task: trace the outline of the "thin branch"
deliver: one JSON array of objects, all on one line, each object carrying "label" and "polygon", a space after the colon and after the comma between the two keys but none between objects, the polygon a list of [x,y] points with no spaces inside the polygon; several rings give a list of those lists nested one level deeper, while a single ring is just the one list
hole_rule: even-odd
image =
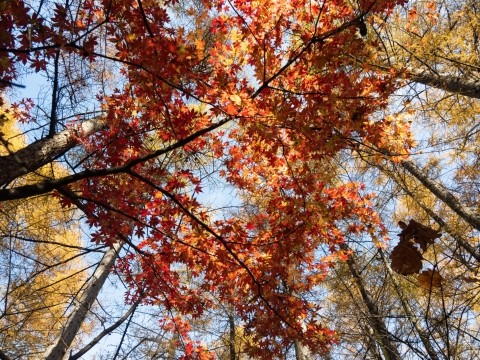
[{"label": "thin branch", "polygon": [[234,119],[231,117],[215,123],[184,138],[164,148],[142,157],[128,161],[123,165],[106,169],[88,170],[58,179],[48,180],[34,184],[21,186],[16,188],[6,189],[0,190],[0,201],[20,199],[51,192],[53,190],[86,178],[99,177],[121,173],[125,173],[134,166],[157,157],[184,146],[201,136],[220,127]]},{"label": "thin branch", "polygon": [[138,298],[132,305],[126,313],[113,324],[102,331],[96,337],[80,350],[76,354],[70,355],[69,360],[77,360],[85,354],[90,350],[104,337],[109,334],[121,325],[136,309],[140,303],[142,299]]}]

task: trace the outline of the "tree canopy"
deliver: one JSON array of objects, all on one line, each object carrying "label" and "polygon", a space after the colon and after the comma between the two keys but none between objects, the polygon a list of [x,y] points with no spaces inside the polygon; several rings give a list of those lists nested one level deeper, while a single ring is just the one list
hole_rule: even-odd
[{"label": "tree canopy", "polygon": [[[36,249],[33,257],[40,265],[73,272],[58,284],[57,274],[30,267],[38,276],[27,285],[35,291],[49,289],[56,294],[44,302],[57,323],[50,346],[25,339],[32,351],[21,354],[4,344],[1,357],[62,359],[69,350],[71,359],[79,358],[110,332],[123,328],[120,342],[112,356],[182,359],[307,358],[338,356],[399,359],[405,355],[436,359],[478,354],[470,344],[478,341],[478,267],[479,253],[478,176],[479,12],[474,2],[379,0],[294,1],[110,0],[33,2],[11,0],[0,2],[0,83],[3,105],[0,166],[0,208],[11,217],[17,208],[15,247],[10,230],[2,233],[2,265],[13,280],[16,271],[10,262],[36,237],[61,249]],[[118,305],[109,313],[100,300],[108,278],[117,278],[127,308]],[[14,292],[9,281],[1,289],[2,320],[8,321]],[[40,78],[43,85],[33,99],[22,95],[36,86],[29,79]],[[34,303],[25,305],[33,319],[44,316]],[[81,239],[70,236],[71,221],[85,232]],[[72,307],[53,305],[58,292],[59,301],[73,297]],[[0,333],[1,345],[12,334],[10,329]],[[93,335],[79,339],[91,328]]]}]

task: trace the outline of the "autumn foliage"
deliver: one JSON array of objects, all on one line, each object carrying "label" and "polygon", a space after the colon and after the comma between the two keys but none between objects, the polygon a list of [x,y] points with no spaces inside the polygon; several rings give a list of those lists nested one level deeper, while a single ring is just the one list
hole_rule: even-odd
[{"label": "autumn foliage", "polygon": [[[318,170],[338,152],[354,148],[361,142],[388,152],[408,151],[410,140],[387,141],[394,119],[377,116],[386,107],[388,96],[396,89],[395,74],[357,63],[355,58],[364,57],[379,43],[366,47],[357,25],[374,14],[387,14],[401,1],[386,0],[340,1],[205,1],[182,12],[182,20],[175,16],[177,1],[80,1],[78,15],[72,18],[65,7],[57,3],[45,17],[20,1],[1,2],[0,55],[0,77],[5,85],[16,80],[22,66],[45,72],[59,54],[79,57],[92,68],[106,61],[118,65],[115,75],[123,80],[111,91],[99,91],[96,97],[102,105],[104,128],[91,136],[75,135],[85,154],[70,175],[42,181],[40,186],[1,190],[2,199],[20,198],[23,190],[30,195],[53,191],[65,206],[81,206],[93,231],[92,241],[101,244],[127,243],[131,249],[115,266],[130,287],[125,300],[132,303],[141,297],[145,304],[161,305],[172,314],[159,325],[180,333],[186,359],[208,357],[201,345],[190,338],[190,326],[185,317],[200,317],[211,305],[211,295],[235,308],[252,338],[248,352],[260,359],[279,355],[287,344],[298,341],[315,353],[324,352],[337,338],[320,319],[317,305],[301,295],[315,290],[335,262],[349,257],[341,247],[347,234],[366,234],[380,243],[386,234],[363,186],[353,182],[338,184],[332,175]],[[421,254],[414,242],[424,251],[437,235],[424,237],[425,228],[412,222],[403,232],[403,240],[392,253],[393,268],[404,275],[420,272]],[[212,177],[228,186],[239,200],[241,211],[221,212],[200,197]],[[321,248],[330,251],[328,256],[318,255]],[[196,286],[191,286],[187,279],[195,279]],[[203,169],[212,166],[211,174]]]},{"label": "autumn foliage", "polygon": [[427,251],[428,247],[434,243],[435,239],[441,236],[440,232],[421,224],[414,220],[410,220],[408,225],[401,221],[399,222],[399,226],[403,229],[399,235],[400,239],[397,245],[394,247],[390,257],[392,261],[392,268],[397,272],[403,275],[418,274],[422,268],[422,254]]}]

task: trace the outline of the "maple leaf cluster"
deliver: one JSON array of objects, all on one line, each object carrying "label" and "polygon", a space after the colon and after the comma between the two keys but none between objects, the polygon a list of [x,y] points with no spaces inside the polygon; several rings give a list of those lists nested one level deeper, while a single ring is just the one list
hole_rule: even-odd
[{"label": "maple leaf cluster", "polygon": [[[203,7],[184,13],[190,24],[208,24],[191,29],[173,18],[175,2],[117,0],[100,2],[85,1],[78,17],[71,20],[65,8],[57,4],[48,22],[32,12],[20,1],[2,2],[2,20],[7,19],[9,30],[1,34],[0,76],[14,72],[16,63],[23,62],[40,72],[57,51],[69,52],[93,62],[106,59],[120,64],[123,88],[98,96],[104,105],[106,128],[80,141],[89,155],[82,164],[87,176],[68,187],[82,203],[90,226],[94,229],[93,242],[109,244],[127,240],[133,251],[119,260],[116,268],[130,287],[126,300],[132,302],[141,297],[145,303],[161,305],[175,315],[161,326],[171,327],[173,322],[184,339],[188,339],[190,330],[183,316],[202,316],[214,297],[233,306],[254,339],[250,354],[266,358],[283,353],[284,345],[298,340],[315,352],[323,352],[336,338],[320,320],[317,306],[300,295],[316,290],[330,266],[347,255],[340,249],[347,233],[367,233],[377,240],[386,234],[361,185],[353,183],[338,184],[332,174],[321,171],[329,159],[350,146],[349,138],[356,137],[382,147],[381,133],[391,124],[384,120],[369,121],[373,113],[386,107],[388,95],[397,88],[393,75],[355,65],[355,57],[365,55],[364,39],[357,33],[358,21],[373,13],[386,13],[402,1],[387,0],[343,1],[203,1]],[[431,235],[420,224],[410,223],[392,255],[392,266],[404,275],[419,272],[422,256],[415,243],[425,251]],[[245,212],[220,213],[197,199],[211,175],[205,168],[211,164],[217,177],[234,189]],[[109,46],[107,55],[101,52],[95,29],[102,28]],[[187,356],[200,358],[201,346],[189,341]],[[319,256],[319,250],[327,248],[331,255]],[[196,287],[186,279],[196,279]]]}]

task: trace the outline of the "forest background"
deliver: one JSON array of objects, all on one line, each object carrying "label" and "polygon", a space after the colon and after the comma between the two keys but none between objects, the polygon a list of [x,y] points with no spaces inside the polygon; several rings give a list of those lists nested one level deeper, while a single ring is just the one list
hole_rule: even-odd
[{"label": "forest background", "polygon": [[329,359],[480,359],[479,190],[480,7],[475,0],[450,1],[340,0],[330,1],[298,0],[231,1],[171,0],[34,1],[6,0],[0,2],[0,85],[2,92],[0,122],[0,264],[4,275],[0,281],[0,359]]}]

